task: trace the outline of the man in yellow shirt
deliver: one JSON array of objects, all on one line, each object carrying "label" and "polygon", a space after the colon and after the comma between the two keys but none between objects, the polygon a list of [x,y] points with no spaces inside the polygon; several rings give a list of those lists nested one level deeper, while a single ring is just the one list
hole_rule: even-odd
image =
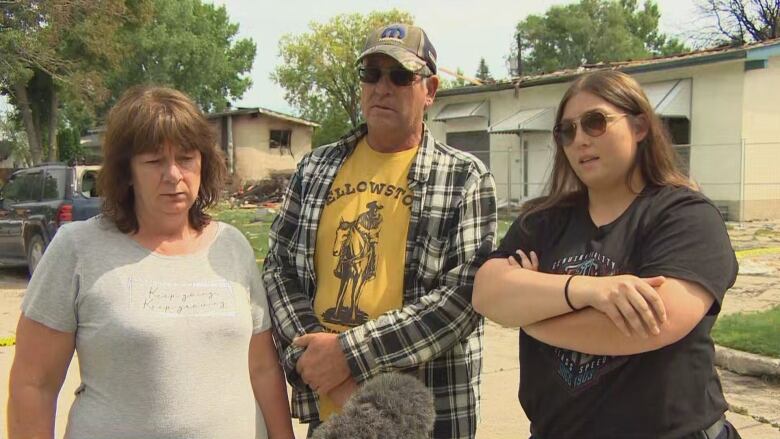
[{"label": "man in yellow shirt", "polygon": [[267,289],[280,357],[293,390],[292,413],[312,429],[339,408],[360,383],[383,372],[400,371],[417,376],[434,393],[436,417],[432,438],[474,438],[476,428],[481,364],[482,321],[470,305],[474,273],[493,248],[496,223],[494,180],[483,163],[471,155],[435,141],[422,118],[434,100],[438,85],[435,50],[422,28],[404,24],[395,24],[372,31],[358,60],[358,73],[361,83],[361,107],[366,123],[335,144],[318,148],[303,158],[290,182],[280,214],[272,226],[263,277]]}]

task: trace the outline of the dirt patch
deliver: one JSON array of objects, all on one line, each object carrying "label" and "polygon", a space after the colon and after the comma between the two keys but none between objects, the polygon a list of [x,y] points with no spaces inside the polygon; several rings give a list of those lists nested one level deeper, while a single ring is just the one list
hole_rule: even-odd
[{"label": "dirt patch", "polygon": [[20,307],[29,278],[25,268],[18,269],[0,268],[0,337],[3,337],[15,334],[16,326],[20,313]]}]

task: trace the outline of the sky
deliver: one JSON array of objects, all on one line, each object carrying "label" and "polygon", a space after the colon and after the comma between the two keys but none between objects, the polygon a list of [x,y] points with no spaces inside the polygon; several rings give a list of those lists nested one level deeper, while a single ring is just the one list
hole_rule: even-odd
[{"label": "sky", "polygon": [[[253,67],[250,73],[253,85],[233,106],[262,107],[291,114],[295,111],[285,102],[283,89],[269,79],[269,75],[280,62],[278,44],[280,37],[285,34],[298,34],[307,32],[310,21],[323,22],[336,15],[355,12],[365,14],[375,10],[401,9],[409,12],[415,17],[415,23],[424,29],[437,50],[438,65],[454,71],[459,67],[467,75],[474,75],[481,57],[484,57],[493,76],[497,78],[507,77],[506,59],[513,39],[516,24],[530,14],[543,14],[550,6],[572,3],[564,0],[469,0],[372,0],[288,0],[271,2],[252,0],[204,0],[225,6],[232,21],[239,24],[239,37],[253,39],[258,47]],[[689,29],[697,17],[696,0],[656,0],[661,13],[661,31],[669,35],[683,37],[680,29]],[[0,101],[0,112],[7,108],[7,104]]]},{"label": "sky", "polygon": [[[257,43],[257,52],[251,75],[253,86],[235,105],[251,107],[258,106],[289,113],[294,112],[285,101],[283,89],[269,79],[271,72],[281,61],[278,55],[278,41],[283,34],[300,34],[308,31],[308,24],[313,21],[322,22],[338,14],[358,12],[365,14],[375,10],[401,9],[409,12],[415,17],[415,23],[425,30],[437,51],[438,65],[454,71],[459,67],[467,75],[474,76],[481,57],[484,57],[493,76],[497,78],[507,77],[506,57],[509,53],[517,22],[532,14],[543,14],[550,6],[571,3],[570,1],[552,0],[521,1],[515,0],[419,0],[415,1],[397,0],[336,0],[332,1],[288,0],[274,3],[271,9],[266,3],[253,0],[214,0],[215,4],[225,6],[232,19],[239,24],[239,36],[252,38]],[[661,13],[661,29],[665,34],[678,35],[680,29],[686,29],[697,12],[695,0],[656,0]]]}]

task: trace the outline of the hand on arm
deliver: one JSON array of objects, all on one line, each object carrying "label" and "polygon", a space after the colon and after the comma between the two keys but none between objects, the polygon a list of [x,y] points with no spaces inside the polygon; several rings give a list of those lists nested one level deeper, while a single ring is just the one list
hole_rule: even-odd
[{"label": "hand on arm", "polygon": [[[660,334],[659,325],[666,321],[666,313],[663,302],[655,289],[663,285],[665,278],[661,276],[641,279],[635,276],[627,275],[597,277],[566,275],[570,277],[564,288],[564,296],[571,294],[571,304],[579,310],[589,306],[605,314],[623,334],[630,337],[632,331],[643,337],[648,337],[647,328],[654,335]],[[518,250],[515,257],[509,257],[509,264],[538,272],[539,266],[538,258],[532,250],[529,257],[522,250]],[[577,281],[578,287],[573,286],[574,277],[579,277]],[[578,302],[585,303],[578,307]]]},{"label": "hand on arm", "polygon": [[537,272],[539,271],[539,260],[537,255],[535,251],[530,251],[528,256],[521,250],[517,250],[513,255],[508,258],[508,261],[511,266],[516,267],[528,269]]},{"label": "hand on arm", "polygon": [[601,277],[585,276],[576,276],[570,281],[569,292],[572,303],[577,309],[591,307],[607,316],[618,329],[629,338],[633,332],[643,337],[648,337],[648,332],[654,335],[660,334],[659,326],[666,321],[666,312],[664,304],[656,289],[662,286],[665,281],[664,277],[641,278],[631,275],[602,276]]},{"label": "hand on arm", "polygon": [[357,384],[350,374],[350,371],[336,334],[316,333],[298,337],[294,340],[294,344],[305,349],[304,353],[297,362],[297,371],[307,385],[313,390],[322,395],[326,393],[337,406],[342,407],[357,388]]},{"label": "hand on arm", "polygon": [[638,337],[634,335],[627,335],[619,329],[609,317],[594,308],[587,309],[543,321],[523,328],[528,335],[550,345],[593,355],[630,355],[658,349],[676,342],[688,334],[704,317],[714,301],[713,296],[697,283],[666,277],[663,284],[655,289],[663,302],[666,315],[665,323],[659,325],[659,334],[648,337]]},{"label": "hand on arm", "polygon": [[297,362],[296,369],[303,380],[313,391],[321,393],[329,393],[350,377],[350,370],[336,334],[322,333],[313,333],[298,337],[293,340],[294,345],[306,349]]},{"label": "hand on arm", "polygon": [[493,259],[484,264],[477,274],[473,302],[477,311],[503,325],[524,327],[551,318],[571,313],[575,310],[570,307],[565,298],[566,284],[569,280],[569,298],[577,309],[592,307],[608,316],[617,328],[630,336],[628,325],[640,334],[645,333],[645,324],[653,332],[657,332],[657,325],[665,320],[664,306],[654,288],[661,285],[665,279],[661,277],[642,279],[630,275],[601,277],[579,276],[570,280],[570,275],[538,273],[539,259],[534,251],[527,255],[520,249],[516,254],[506,259]]}]

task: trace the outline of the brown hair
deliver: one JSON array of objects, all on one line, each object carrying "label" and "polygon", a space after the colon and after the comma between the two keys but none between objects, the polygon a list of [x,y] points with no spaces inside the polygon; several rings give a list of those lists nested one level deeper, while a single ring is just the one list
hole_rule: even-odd
[{"label": "brown hair", "polygon": [[201,181],[197,198],[188,213],[190,226],[199,231],[210,222],[210,216],[204,211],[217,202],[226,174],[226,168],[223,154],[216,146],[216,137],[207,120],[191,99],[181,92],[169,88],[153,86],[136,86],[126,91],[109,113],[105,135],[102,143],[104,162],[98,178],[98,190],[104,199],[103,214],[115,223],[118,229],[124,233],[136,233],[139,227],[135,206],[134,192],[131,183],[130,160],[137,154],[161,150],[166,144],[178,145],[188,151],[197,150],[201,153]]},{"label": "brown hair", "polygon": [[[566,105],[572,97],[581,92],[587,92],[599,97],[629,114],[635,122],[637,116],[644,116],[648,125],[647,135],[638,145],[636,157],[626,177],[630,188],[631,177],[638,168],[644,180],[648,185],[659,186],[673,186],[695,188],[689,179],[677,167],[677,157],[666,129],[651,105],[641,87],[635,79],[624,73],[616,71],[600,71],[581,76],[569,88],[564,95],[558,107],[555,120],[556,125],[561,121]],[[523,210],[524,223],[531,214],[557,206],[568,204],[587,195],[587,188],[576,175],[570,165],[561,146],[556,144],[556,149],[551,176],[546,189],[547,195],[527,202]]]}]

